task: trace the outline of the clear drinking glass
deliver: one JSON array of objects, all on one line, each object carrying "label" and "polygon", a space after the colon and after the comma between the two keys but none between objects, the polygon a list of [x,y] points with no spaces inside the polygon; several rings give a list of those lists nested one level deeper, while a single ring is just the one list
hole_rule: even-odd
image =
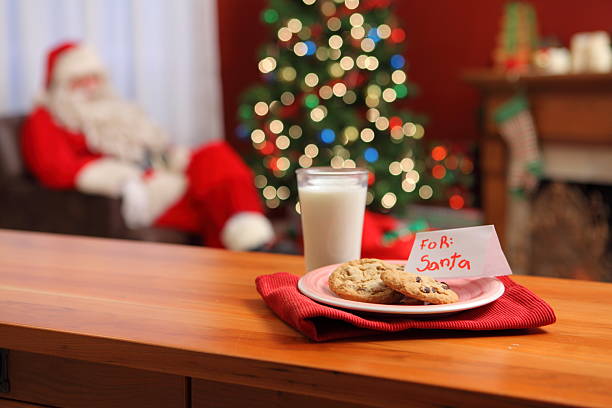
[{"label": "clear drinking glass", "polygon": [[345,262],[351,260],[360,258],[363,222],[366,200],[368,176],[368,171],[360,168],[350,169],[336,169],[325,167],[315,167],[296,171],[297,175],[306,267],[307,272],[325,265]]}]

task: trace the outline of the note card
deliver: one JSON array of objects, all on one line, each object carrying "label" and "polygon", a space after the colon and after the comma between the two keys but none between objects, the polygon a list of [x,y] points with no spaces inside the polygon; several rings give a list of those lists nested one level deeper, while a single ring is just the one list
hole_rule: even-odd
[{"label": "note card", "polygon": [[435,278],[449,278],[510,275],[512,273],[501,246],[493,224],[482,226],[432,231],[417,233],[412,250],[406,264],[406,270],[413,273],[425,275]]}]

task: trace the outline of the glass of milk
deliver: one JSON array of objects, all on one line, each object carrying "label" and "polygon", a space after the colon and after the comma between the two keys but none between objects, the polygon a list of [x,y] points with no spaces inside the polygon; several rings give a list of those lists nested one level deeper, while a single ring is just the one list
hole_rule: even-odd
[{"label": "glass of milk", "polygon": [[297,175],[306,267],[307,272],[322,266],[339,263],[360,258],[363,222],[366,200],[368,176],[368,171],[364,169],[336,169],[325,167],[315,167],[296,171]]}]

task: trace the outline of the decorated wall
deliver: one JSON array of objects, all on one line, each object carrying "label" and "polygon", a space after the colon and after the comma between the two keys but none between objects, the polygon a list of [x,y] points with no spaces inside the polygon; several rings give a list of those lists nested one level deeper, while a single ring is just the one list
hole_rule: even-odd
[{"label": "decorated wall", "polygon": [[[406,59],[410,64],[408,71],[409,76],[422,90],[421,96],[406,102],[412,109],[425,113],[430,119],[427,129],[430,137],[472,139],[477,138],[476,119],[478,100],[476,93],[459,78],[465,69],[489,66],[505,0],[466,0],[462,1],[438,0],[427,2],[412,0],[395,0],[396,12],[405,28],[408,41]],[[266,28],[259,15],[267,4],[267,0],[218,0],[219,12],[219,26],[226,134],[230,141],[235,139],[236,113],[239,94],[258,78],[256,49],[266,38]],[[602,29],[612,31],[612,2],[608,0],[586,0],[582,1],[558,0],[539,0],[533,2],[538,15],[539,29],[542,36],[555,35],[565,46],[574,32]]]}]

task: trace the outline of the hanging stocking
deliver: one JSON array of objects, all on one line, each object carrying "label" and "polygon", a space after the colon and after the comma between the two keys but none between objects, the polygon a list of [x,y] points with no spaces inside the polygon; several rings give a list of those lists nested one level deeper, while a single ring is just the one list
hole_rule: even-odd
[{"label": "hanging stocking", "polygon": [[531,210],[529,195],[537,186],[541,173],[541,162],[534,122],[526,100],[523,96],[516,96],[497,110],[495,117],[501,134],[508,146],[509,152],[508,184],[510,193],[507,198],[506,233],[506,247],[509,261],[515,273],[527,273],[529,269],[529,257],[530,237],[529,222]]},{"label": "hanging stocking", "polygon": [[541,165],[540,154],[537,143],[537,137],[532,116],[524,96],[516,96],[497,110],[495,117],[501,134],[509,147],[510,159],[508,178],[509,189],[514,193],[524,194],[533,191],[537,186],[541,173]]}]

